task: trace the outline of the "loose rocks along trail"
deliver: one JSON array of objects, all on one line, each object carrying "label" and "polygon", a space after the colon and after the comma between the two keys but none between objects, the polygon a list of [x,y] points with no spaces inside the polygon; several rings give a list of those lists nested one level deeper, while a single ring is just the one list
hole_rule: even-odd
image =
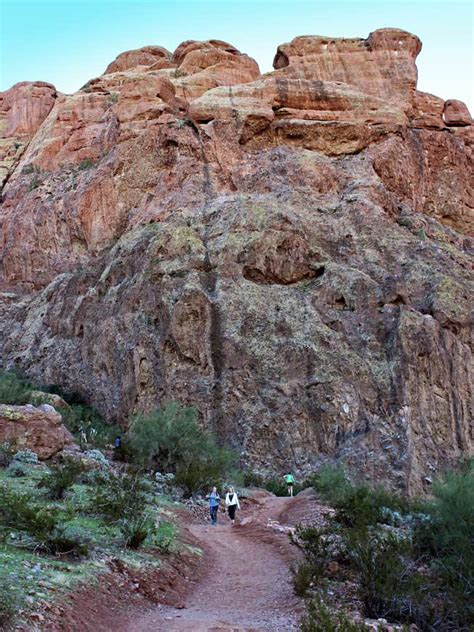
[{"label": "loose rocks along trail", "polygon": [[302,602],[293,594],[290,566],[298,555],[297,549],[289,543],[288,534],[291,525],[278,524],[280,516],[294,516],[296,523],[319,510],[315,498],[307,493],[294,498],[279,498],[272,496],[263,496],[249,509],[241,513],[242,524],[231,527],[226,516],[219,515],[220,524],[214,527],[207,524],[190,525],[189,529],[204,551],[205,572],[197,586],[185,601],[184,608],[178,609],[166,606],[158,606],[144,613],[134,613],[119,632],[171,632],[175,631],[200,632],[290,632],[298,629],[298,621],[302,612]]}]

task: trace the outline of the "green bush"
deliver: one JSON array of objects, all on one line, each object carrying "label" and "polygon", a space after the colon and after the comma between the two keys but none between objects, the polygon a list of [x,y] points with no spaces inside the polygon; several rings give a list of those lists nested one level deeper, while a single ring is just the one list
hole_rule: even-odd
[{"label": "green bush", "polygon": [[133,420],[127,439],[129,444],[133,460],[145,469],[155,468],[160,471],[173,472],[176,476],[176,484],[181,486],[190,494],[220,482],[230,470],[234,461],[234,455],[228,450],[218,446],[213,436],[208,432],[200,428],[197,423],[197,414],[194,408],[181,406],[175,401],[149,415],[140,415]]},{"label": "green bush", "polygon": [[317,493],[325,500],[331,503],[337,511],[337,521],[346,527],[362,527],[379,523],[392,524],[402,521],[404,515],[410,511],[411,505],[409,501],[380,486],[371,486],[364,484],[352,484],[341,467],[325,466],[316,474],[311,477],[310,482]]},{"label": "green bush", "polygon": [[299,597],[303,598],[307,596],[308,592],[314,583],[315,568],[312,564],[305,562],[302,562],[291,568],[293,585],[294,592]]},{"label": "green bush", "polygon": [[19,461],[13,460],[7,468],[7,472],[10,477],[17,478],[26,477],[30,472],[30,467],[25,463]]},{"label": "green bush", "polygon": [[157,531],[154,538],[154,545],[159,548],[161,552],[166,553],[170,552],[176,539],[176,529],[172,523],[166,522],[161,522]]},{"label": "green bush", "polygon": [[43,507],[37,504],[30,493],[16,491],[4,484],[0,486],[0,521],[3,526],[27,532],[39,541],[44,542],[50,533],[56,526],[58,519],[57,511],[50,508]]},{"label": "green bush", "polygon": [[345,472],[342,468],[329,465],[324,466],[315,474],[309,479],[316,492],[322,496],[326,500],[330,502],[335,502],[344,496],[350,487],[350,483]]},{"label": "green bush", "polygon": [[322,527],[312,526],[307,526],[303,527],[298,525],[295,530],[290,536],[291,541],[302,550],[306,559],[313,566],[313,578],[319,579],[324,575],[327,564],[337,558],[336,552],[338,551],[337,543],[340,539],[336,531],[333,527],[326,526]]},{"label": "green bush", "polygon": [[[421,630],[445,632],[466,631],[474,628],[474,532],[471,519],[474,514],[474,476],[472,464],[464,464],[460,472],[447,474],[444,479],[433,486],[434,499],[430,502],[405,499],[382,488],[353,484],[336,472],[320,473],[313,478],[313,485],[323,497],[331,497],[336,511],[324,528],[314,527],[297,529],[293,540],[303,551],[312,571],[306,570],[303,576],[296,579],[304,586],[310,576],[316,584],[324,577],[330,561],[337,560],[341,568],[357,577],[358,590],[366,615],[375,618],[381,617],[407,624],[415,623]],[[388,525],[395,525],[402,528],[394,529]]]},{"label": "green bush", "polygon": [[19,532],[29,537],[23,537],[18,540],[27,548],[39,549],[52,554],[66,554],[78,556],[88,555],[88,546],[84,539],[70,533],[70,526],[60,520],[61,512],[56,508],[44,506],[35,501],[31,493],[15,491],[6,485],[0,485],[0,526]]},{"label": "green bush", "polygon": [[83,463],[79,460],[69,458],[62,461],[64,463],[52,465],[49,472],[44,475],[39,482],[39,486],[45,489],[48,497],[53,500],[59,500],[63,499],[66,492],[75,484],[86,469]]},{"label": "green bush", "polygon": [[403,621],[414,607],[415,575],[415,568],[410,556],[410,544],[406,540],[402,540],[389,533],[380,533],[366,529],[354,529],[346,534],[346,540],[347,550],[354,569],[359,573],[359,595],[364,605],[366,614],[373,618],[386,617]]},{"label": "green bush", "polygon": [[454,624],[453,629],[463,630],[474,626],[474,530],[473,526],[474,506],[474,468],[472,463],[466,465],[462,471],[449,473],[441,480],[434,484],[433,489],[434,500],[426,509],[427,515],[421,516],[414,528],[414,544],[417,554],[431,560],[431,567],[442,588],[447,594],[447,609],[444,616]]},{"label": "green bush", "polygon": [[351,622],[344,613],[332,613],[322,600],[315,599],[308,604],[306,615],[303,618],[300,628],[301,632],[367,632],[367,627],[362,623],[360,624]]},{"label": "green bush", "polygon": [[62,523],[57,525],[52,529],[44,543],[44,546],[50,554],[57,555],[66,555],[77,558],[88,557],[90,550],[90,545],[91,541],[90,537],[86,537],[83,532],[70,525]]},{"label": "green bush", "polygon": [[96,163],[90,158],[89,158],[82,160],[78,167],[79,170],[86,170],[90,169],[94,167]]},{"label": "green bush", "polygon": [[112,521],[117,521],[142,515],[146,508],[151,490],[151,483],[139,474],[126,473],[114,474],[101,473],[95,476],[95,485],[91,493],[90,510],[94,513],[100,514]]},{"label": "green bush", "polygon": [[39,463],[38,455],[30,449],[27,448],[22,450],[15,452],[13,459],[15,462],[19,462],[32,465],[35,465]]},{"label": "green bush", "polygon": [[0,371],[0,404],[21,405],[29,404],[30,400],[32,385],[26,380],[13,371]]},{"label": "green bush", "polygon": [[132,549],[138,549],[148,537],[152,537],[156,532],[156,526],[155,521],[151,515],[145,512],[136,515],[128,516],[122,519],[119,524],[120,530],[124,539],[125,546]]}]

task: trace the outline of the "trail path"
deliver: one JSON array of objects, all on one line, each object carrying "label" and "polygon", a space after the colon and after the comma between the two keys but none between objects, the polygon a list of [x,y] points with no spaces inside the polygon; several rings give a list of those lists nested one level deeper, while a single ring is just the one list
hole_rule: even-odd
[{"label": "trail path", "polygon": [[129,620],[123,629],[127,632],[231,632],[289,632],[298,630],[298,621],[302,611],[302,603],[293,593],[289,566],[299,553],[289,542],[287,533],[290,525],[278,524],[281,519],[299,522],[318,507],[312,496],[293,498],[262,497],[257,504],[239,514],[243,524],[232,527],[226,517],[219,515],[220,524],[214,527],[207,524],[190,525],[189,530],[204,549],[205,561],[205,572],[181,609],[165,606],[158,606]]}]

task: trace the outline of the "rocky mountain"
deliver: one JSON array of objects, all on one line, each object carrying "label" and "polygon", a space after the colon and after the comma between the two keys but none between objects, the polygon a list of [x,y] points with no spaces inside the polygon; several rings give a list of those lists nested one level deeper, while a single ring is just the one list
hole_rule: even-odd
[{"label": "rocky mountain", "polygon": [[156,45],[124,53],[74,95],[60,94],[50,83],[23,82],[0,94],[2,203],[0,213],[0,361],[4,367],[16,367],[41,383],[54,383],[82,394],[110,420],[124,424],[135,411],[151,409],[168,397],[197,406],[202,422],[241,452],[243,461],[265,473],[292,467],[300,476],[326,460],[342,461],[371,478],[411,492],[421,491],[436,474],[473,448],[472,323],[473,202],[472,191],[473,122],[465,104],[417,91],[416,58],[422,46],[418,37],[397,29],[379,29],[363,40],[305,36],[278,47],[272,72],[261,75],[255,61],[224,41],[184,41],[173,53]]}]

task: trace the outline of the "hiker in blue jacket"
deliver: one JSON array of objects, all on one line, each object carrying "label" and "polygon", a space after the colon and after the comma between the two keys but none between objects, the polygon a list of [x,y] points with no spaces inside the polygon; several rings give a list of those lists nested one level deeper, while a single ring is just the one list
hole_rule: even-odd
[{"label": "hiker in blue jacket", "polygon": [[220,501],[220,497],[217,491],[217,487],[213,487],[212,492],[208,495],[209,501],[210,516],[212,525],[217,525],[217,520],[218,510]]}]

